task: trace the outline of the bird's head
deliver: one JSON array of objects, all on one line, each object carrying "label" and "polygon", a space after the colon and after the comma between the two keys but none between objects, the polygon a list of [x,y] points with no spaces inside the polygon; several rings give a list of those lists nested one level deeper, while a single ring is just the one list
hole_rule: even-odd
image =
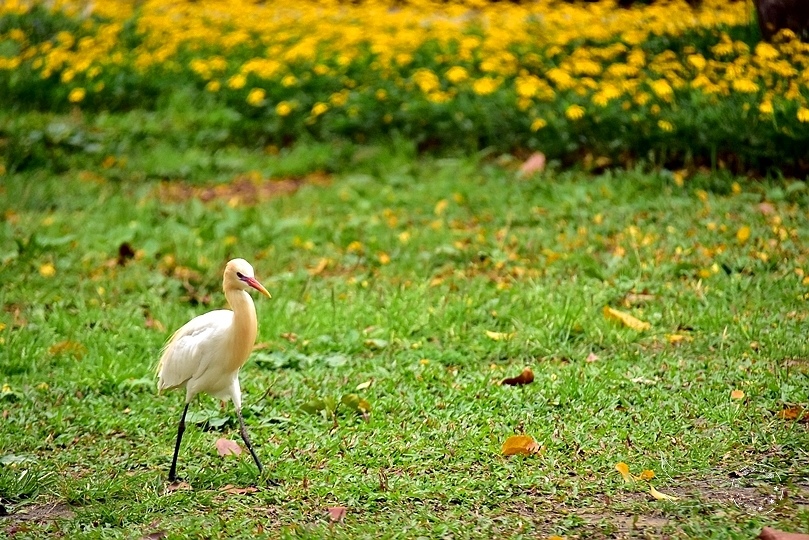
[{"label": "bird's head", "polygon": [[225,290],[232,289],[243,290],[247,291],[251,288],[257,290],[271,299],[271,295],[259,281],[255,277],[253,268],[248,262],[243,259],[233,259],[227,263],[224,273],[223,286]]}]

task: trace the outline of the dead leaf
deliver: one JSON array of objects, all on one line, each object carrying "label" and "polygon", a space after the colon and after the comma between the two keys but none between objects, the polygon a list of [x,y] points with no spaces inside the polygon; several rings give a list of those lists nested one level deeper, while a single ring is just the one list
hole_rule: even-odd
[{"label": "dead leaf", "polygon": [[546,156],[540,152],[536,152],[531,155],[520,167],[519,171],[521,176],[528,177],[544,170],[546,163]]},{"label": "dead leaf", "polygon": [[228,484],[221,488],[219,491],[230,494],[239,495],[245,494],[249,494],[259,491],[256,487],[249,486],[244,488],[233,486],[232,484]]},{"label": "dead leaf", "polygon": [[666,334],[667,339],[670,344],[675,345],[685,341],[692,341],[693,338],[690,336],[682,334]]},{"label": "dead leaf", "polygon": [[143,536],[142,536],[140,540],[161,540],[167,537],[168,533],[165,531],[154,531],[156,532],[149,533]]},{"label": "dead leaf", "polygon": [[795,533],[791,533],[782,531],[768,527],[764,527],[759,535],[758,539],[765,540],[809,540],[809,534]]},{"label": "dead leaf", "polygon": [[775,414],[779,419],[790,421],[809,422],[809,414],[800,406],[787,406],[785,405],[783,409]]},{"label": "dead leaf", "polygon": [[170,493],[177,491],[192,490],[192,487],[188,483],[184,481],[174,482],[170,484],[166,487],[166,491]]},{"label": "dead leaf", "polygon": [[51,356],[67,355],[71,356],[75,359],[78,360],[82,358],[86,352],[86,349],[83,344],[69,340],[65,340],[57,343],[51,346],[48,351]]},{"label": "dead leaf", "polygon": [[328,266],[331,262],[329,258],[320,258],[316,266],[308,270],[308,273],[312,276],[317,276],[321,274]]},{"label": "dead leaf", "polygon": [[364,382],[357,385],[356,388],[357,391],[364,390],[368,388],[372,385],[372,380],[368,380]]},{"label": "dead leaf", "polygon": [[730,397],[735,400],[739,400],[744,398],[745,397],[745,393],[741,390],[736,389],[732,391],[731,392]]},{"label": "dead leaf", "polygon": [[585,362],[590,363],[591,363],[595,362],[599,360],[599,358],[595,353],[591,352],[590,352],[586,358]]},{"label": "dead leaf", "polygon": [[655,499],[660,500],[666,500],[675,501],[679,498],[673,496],[662,493],[656,490],[654,486],[650,486],[650,493]]},{"label": "dead leaf", "polygon": [[505,378],[501,381],[500,385],[524,385],[529,384],[534,381],[534,374],[530,368],[526,367],[518,376],[509,378]]},{"label": "dead leaf", "polygon": [[298,335],[292,332],[286,332],[281,334],[280,333],[280,337],[286,340],[291,343],[294,343],[298,341]]},{"label": "dead leaf", "polygon": [[626,307],[630,307],[639,305],[647,303],[656,300],[656,296],[652,294],[646,293],[627,293],[624,298],[622,303]]},{"label": "dead leaf", "polygon": [[531,455],[539,452],[540,448],[539,444],[530,435],[526,435],[515,435],[508,438],[502,445],[502,452],[504,456],[519,455]]},{"label": "dead leaf", "polygon": [[337,523],[342,522],[345,516],[347,511],[347,507],[341,506],[337,506],[333,507],[328,507],[327,510],[329,514],[329,519],[331,523]]},{"label": "dead leaf", "polygon": [[223,457],[231,454],[237,456],[242,453],[242,449],[238,443],[234,441],[224,438],[219,438],[215,443],[216,448],[219,455]]},{"label": "dead leaf", "polygon": [[628,483],[634,481],[634,477],[630,474],[629,468],[627,464],[623,462],[620,462],[615,465],[615,469],[621,474],[625,482]]},{"label": "dead leaf", "polygon": [[627,313],[605,306],[603,309],[603,314],[606,319],[616,321],[636,331],[640,332],[651,328],[650,323],[642,321]]},{"label": "dead leaf", "polygon": [[495,341],[509,340],[517,334],[512,332],[513,333],[498,332],[486,330],[486,336]]},{"label": "dead leaf", "polygon": [[769,215],[774,213],[775,212],[775,208],[771,203],[765,202],[763,202],[759,204],[758,203],[757,207],[759,211],[760,212],[765,215]]}]

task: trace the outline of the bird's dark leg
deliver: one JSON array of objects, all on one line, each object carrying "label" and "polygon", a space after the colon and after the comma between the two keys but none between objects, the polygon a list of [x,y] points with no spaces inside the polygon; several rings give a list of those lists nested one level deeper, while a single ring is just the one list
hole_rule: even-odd
[{"label": "bird's dark leg", "polygon": [[263,467],[252,445],[246,429],[242,414],[240,409],[237,409],[237,414],[240,425],[240,434],[252,456],[259,470],[259,474],[263,474]]},{"label": "bird's dark leg", "polygon": [[182,437],[185,430],[185,418],[190,404],[186,403],[178,427],[176,443],[172,462],[168,478],[170,482],[174,482],[176,479],[176,466]]}]

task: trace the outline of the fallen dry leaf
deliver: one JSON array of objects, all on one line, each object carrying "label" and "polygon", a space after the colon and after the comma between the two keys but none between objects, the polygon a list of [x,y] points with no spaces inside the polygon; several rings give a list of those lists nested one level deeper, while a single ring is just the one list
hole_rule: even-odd
[{"label": "fallen dry leaf", "polygon": [[335,523],[342,522],[345,516],[347,511],[347,507],[341,506],[337,506],[333,507],[328,507],[327,510],[329,514],[329,518],[331,523]]},{"label": "fallen dry leaf", "polygon": [[161,540],[167,537],[168,533],[165,531],[154,531],[156,532],[149,533],[143,536],[142,536],[140,540]]},{"label": "fallen dry leaf", "polygon": [[171,492],[187,490],[192,490],[191,485],[183,481],[178,482],[174,482],[170,484],[166,487],[166,492]]},{"label": "fallen dry leaf", "polygon": [[501,385],[525,385],[530,383],[534,381],[534,374],[530,368],[526,367],[518,376],[509,378],[505,378],[501,381]]},{"label": "fallen dry leaf", "polygon": [[587,363],[591,363],[595,362],[599,360],[599,356],[592,352],[590,352],[586,358],[585,360]]},{"label": "fallen dry leaf", "polygon": [[495,341],[509,340],[515,336],[515,333],[496,332],[487,330],[486,332],[486,336]]},{"label": "fallen dry leaf", "polygon": [[777,412],[776,415],[779,419],[790,421],[809,422],[809,413],[805,412],[803,408],[799,406],[785,406],[782,410]]},{"label": "fallen dry leaf", "polygon": [[308,270],[308,273],[312,276],[316,276],[321,274],[328,266],[331,262],[329,258],[320,258],[316,266]]},{"label": "fallen dry leaf", "polygon": [[357,385],[356,388],[357,391],[364,390],[370,387],[372,383],[372,380],[368,380],[364,382]]},{"label": "fallen dry leaf", "polygon": [[620,462],[615,465],[615,469],[621,474],[625,482],[629,483],[633,481],[634,479],[630,472],[627,464],[623,462]]},{"label": "fallen dry leaf", "polygon": [[68,355],[73,357],[74,359],[79,360],[83,357],[86,352],[86,348],[82,343],[66,340],[57,343],[49,347],[48,351],[51,356]]},{"label": "fallen dry leaf", "polygon": [[508,438],[502,445],[502,452],[504,456],[519,455],[530,455],[539,452],[540,448],[539,444],[530,435],[526,435],[515,435]]},{"label": "fallen dry leaf", "polygon": [[639,332],[647,330],[651,327],[650,323],[642,321],[627,313],[605,306],[603,310],[603,314],[606,319],[616,321],[630,328]]},{"label": "fallen dry leaf", "polygon": [[675,501],[679,498],[673,496],[662,493],[655,489],[654,486],[650,486],[650,493],[655,499],[660,500],[668,500]]},{"label": "fallen dry leaf", "polygon": [[242,449],[238,443],[234,441],[224,438],[220,438],[216,440],[215,444],[218,454],[223,457],[231,454],[237,456],[242,453]]},{"label": "fallen dry leaf", "polygon": [[666,337],[669,343],[673,345],[686,341],[692,341],[693,338],[690,336],[682,334],[667,334]]},{"label": "fallen dry leaf", "polygon": [[731,399],[738,400],[742,399],[746,396],[745,395],[744,391],[736,389],[736,390],[731,391],[730,395]]},{"label": "fallen dry leaf", "polygon": [[255,487],[246,487],[242,488],[238,487],[228,484],[218,490],[225,493],[237,495],[254,493],[259,490]]},{"label": "fallen dry leaf", "polygon": [[758,537],[760,540],[809,540],[809,534],[795,533],[786,532],[768,527],[764,527]]},{"label": "fallen dry leaf", "polygon": [[775,208],[771,203],[765,202],[763,202],[759,204],[758,203],[757,207],[759,211],[760,212],[765,215],[769,215],[774,213],[775,212]]},{"label": "fallen dry leaf", "polygon": [[519,171],[521,176],[528,177],[536,173],[544,170],[546,163],[546,157],[543,153],[537,152],[531,155],[520,167]]}]

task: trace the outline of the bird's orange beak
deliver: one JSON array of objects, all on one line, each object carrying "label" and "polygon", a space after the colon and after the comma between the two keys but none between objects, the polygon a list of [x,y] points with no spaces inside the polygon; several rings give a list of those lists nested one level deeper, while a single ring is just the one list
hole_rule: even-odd
[{"label": "bird's orange beak", "polygon": [[243,281],[269,298],[272,298],[271,294],[269,293],[263,285],[254,278],[248,277],[244,277]]}]

